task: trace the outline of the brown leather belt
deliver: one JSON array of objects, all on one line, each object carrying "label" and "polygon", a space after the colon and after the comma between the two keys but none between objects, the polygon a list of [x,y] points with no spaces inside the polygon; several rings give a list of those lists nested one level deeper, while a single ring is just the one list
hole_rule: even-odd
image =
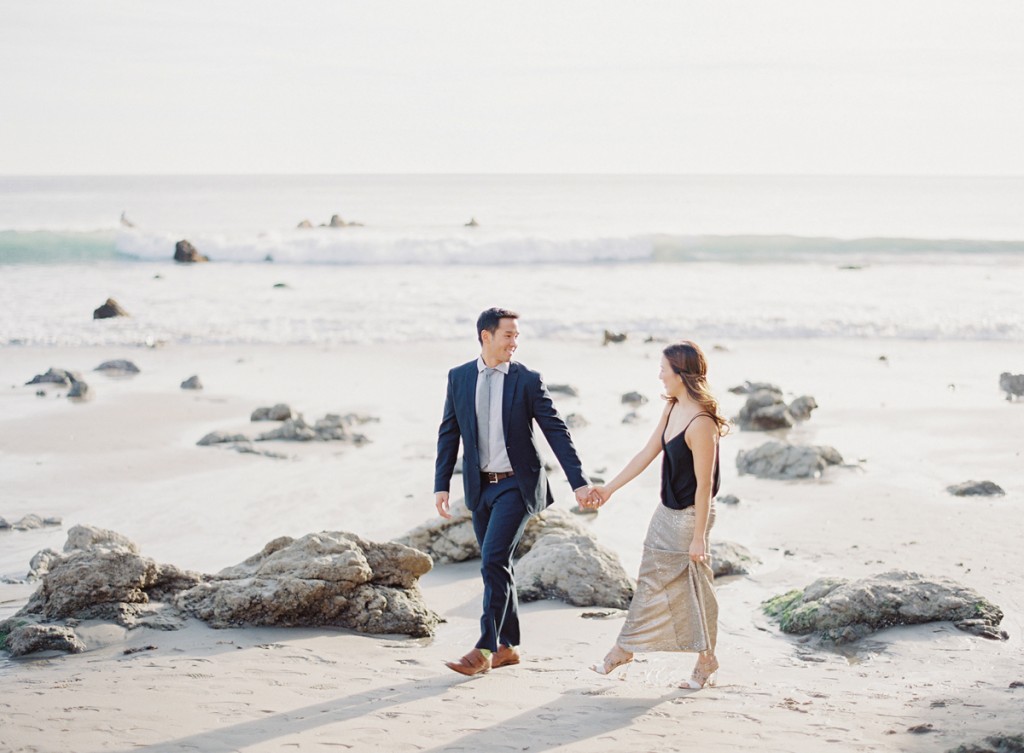
[{"label": "brown leather belt", "polygon": [[481,472],[481,479],[490,484],[495,484],[499,481],[513,476],[515,472],[509,471],[511,472]]}]

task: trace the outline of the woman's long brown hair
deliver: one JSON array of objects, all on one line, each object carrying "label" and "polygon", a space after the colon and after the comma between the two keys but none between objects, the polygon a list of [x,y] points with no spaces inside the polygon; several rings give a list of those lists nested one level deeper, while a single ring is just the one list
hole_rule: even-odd
[{"label": "woman's long brown hair", "polygon": [[[706,379],[707,363],[704,353],[694,342],[684,340],[669,345],[663,351],[664,356],[675,373],[681,377],[689,396],[700,405],[703,411],[710,415],[717,425],[719,436],[725,436],[730,428],[727,420],[720,414],[717,401],[712,394]],[[664,397],[669,401],[676,402],[676,397]]]}]

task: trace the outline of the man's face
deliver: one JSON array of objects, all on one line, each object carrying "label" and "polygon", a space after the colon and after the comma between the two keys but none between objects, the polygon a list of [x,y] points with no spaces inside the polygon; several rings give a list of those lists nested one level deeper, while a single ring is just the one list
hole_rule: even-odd
[{"label": "man's face", "polygon": [[489,358],[500,363],[510,362],[517,347],[519,332],[517,320],[512,318],[501,318],[497,328],[493,334],[485,330],[482,332],[484,360]]}]

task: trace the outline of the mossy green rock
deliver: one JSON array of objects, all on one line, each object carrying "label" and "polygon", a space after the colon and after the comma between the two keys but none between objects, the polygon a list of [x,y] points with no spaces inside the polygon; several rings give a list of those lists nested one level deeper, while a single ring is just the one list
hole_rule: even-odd
[{"label": "mossy green rock", "polygon": [[783,632],[799,635],[816,634],[824,640],[845,643],[855,641],[876,631],[890,627],[940,621],[951,621],[958,628],[986,638],[1007,639],[1007,634],[997,628],[1004,615],[999,608],[972,590],[947,579],[927,579],[915,573],[904,571],[892,571],[855,581],[833,578],[821,578],[802,590],[794,590],[765,601],[761,607],[766,614],[777,619]]},{"label": "mossy green rock", "polygon": [[1020,734],[1006,735],[1001,734],[987,737],[980,743],[974,743],[964,744],[951,749],[946,753],[1024,753],[1024,735]]}]

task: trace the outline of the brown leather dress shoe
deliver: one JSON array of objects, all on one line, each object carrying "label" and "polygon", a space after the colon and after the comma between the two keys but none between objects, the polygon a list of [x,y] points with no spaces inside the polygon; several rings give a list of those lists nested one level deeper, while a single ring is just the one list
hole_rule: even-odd
[{"label": "brown leather dress shoe", "polygon": [[520,663],[520,653],[516,647],[500,645],[498,649],[491,657],[491,664],[492,668],[497,668],[503,666],[515,665]]},{"label": "brown leather dress shoe", "polygon": [[446,666],[454,671],[464,675],[470,676],[484,673],[488,671],[492,668],[491,658],[484,655],[479,649],[475,648],[464,656],[457,662],[445,662]]}]

